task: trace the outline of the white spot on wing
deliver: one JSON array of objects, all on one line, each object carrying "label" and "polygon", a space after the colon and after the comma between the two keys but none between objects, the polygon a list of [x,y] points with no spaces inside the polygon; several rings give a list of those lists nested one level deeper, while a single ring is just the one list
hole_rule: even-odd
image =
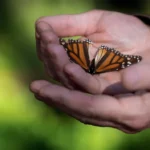
[{"label": "white spot on wing", "polygon": [[127,64],[129,65],[133,64],[129,61],[127,61]]}]

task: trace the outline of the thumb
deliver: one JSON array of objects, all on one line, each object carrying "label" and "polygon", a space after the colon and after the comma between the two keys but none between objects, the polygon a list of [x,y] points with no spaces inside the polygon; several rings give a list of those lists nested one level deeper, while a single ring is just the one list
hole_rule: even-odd
[{"label": "thumb", "polygon": [[134,65],[122,71],[122,76],[121,76],[122,78],[123,86],[129,90],[135,91],[136,90],[143,90],[150,89],[150,64],[146,63],[141,63]]}]

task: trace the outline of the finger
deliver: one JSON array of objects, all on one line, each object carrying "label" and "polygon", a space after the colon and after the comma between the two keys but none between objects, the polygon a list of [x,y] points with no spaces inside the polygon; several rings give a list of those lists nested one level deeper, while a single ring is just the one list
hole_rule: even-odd
[{"label": "finger", "polygon": [[47,60],[48,63],[51,71],[53,72],[54,75],[55,73],[54,78],[56,79],[62,83],[62,84],[71,89],[73,89],[73,87],[72,87],[70,82],[64,73],[63,68],[64,70],[64,66],[68,63],[70,63],[70,62],[66,53],[64,49],[61,45],[54,44],[50,44],[47,46],[46,53],[47,51],[47,56],[49,56]]},{"label": "finger", "polygon": [[45,99],[42,100],[49,99],[49,102],[55,103],[55,105],[58,105],[66,108],[66,110],[69,110],[75,113],[76,114],[87,117],[95,118],[100,117],[101,119],[108,120],[112,120],[116,117],[121,114],[122,110],[119,103],[115,98],[108,96],[103,95],[95,96],[84,93],[77,91],[73,91],[66,88],[60,86],[54,85],[50,83],[47,85],[45,85],[45,81],[36,81],[30,86],[35,90],[31,90],[34,92]]},{"label": "finger", "polygon": [[38,91],[39,91],[41,87],[43,87],[50,84],[49,83],[49,82],[45,80],[40,80],[40,83],[39,81],[37,85],[37,81],[34,81],[31,83],[29,89],[30,87],[31,92],[38,93]]},{"label": "finger", "polygon": [[67,76],[70,80],[84,91],[88,92],[89,93],[96,94],[100,93],[99,94],[103,92],[105,88],[108,84],[108,82],[106,80],[94,78],[91,74],[85,72],[80,66],[73,63],[69,63],[65,66],[64,71],[67,75]]},{"label": "finger", "polygon": [[46,50],[45,45],[42,44],[39,35],[38,37],[36,33],[36,46],[38,58],[44,63],[44,67],[47,74],[48,73],[49,76],[54,78],[55,74],[54,74],[52,66],[50,66],[48,62],[49,62],[49,58],[46,51],[45,52],[45,48]]},{"label": "finger", "polygon": [[36,39],[37,53],[40,59],[41,60],[45,63],[47,62],[44,62],[48,59],[47,56],[47,52],[45,50],[48,44],[51,43],[55,43],[59,44],[58,39],[58,38],[53,31],[51,27],[51,26],[44,22],[40,22],[36,24]]},{"label": "finger", "polygon": [[104,126],[111,126],[119,129],[125,132],[132,133],[134,133],[148,127],[149,121],[149,120],[146,114],[149,112],[149,105],[150,107],[149,98],[150,94],[148,93],[145,94],[140,96],[131,94],[119,95],[117,96],[117,100],[116,98],[105,95],[91,95],[77,91],[72,91],[60,86],[54,85],[50,83],[47,85],[45,85],[45,81],[36,81],[32,87],[37,90],[35,90],[37,95],[38,94],[41,98],[39,99],[41,100],[47,104],[53,104],[60,109],[74,117],[80,120],[81,122],[95,125]]},{"label": "finger", "polygon": [[64,71],[67,75],[68,78],[82,90],[92,94],[97,94],[104,93],[111,94],[126,93],[127,91],[122,85],[120,81],[120,74],[118,73],[114,73],[102,75],[92,75],[88,73],[87,73],[79,66],[73,63],[70,63],[65,66]]},{"label": "finger", "polygon": [[150,70],[149,68],[150,64],[148,63],[140,63],[135,65],[134,65],[124,70],[122,74],[122,81],[124,86],[129,90],[134,91],[139,90],[150,89],[150,79],[149,74],[150,76]]},{"label": "finger", "polygon": [[43,22],[39,22],[36,27],[38,34],[39,35],[42,42],[41,44],[41,48],[39,54],[43,55],[42,56],[42,59],[47,69],[46,70],[52,77],[59,81],[60,81],[66,86],[70,88],[72,88],[68,80],[65,76],[63,72],[64,65],[69,62],[69,60],[63,47],[58,44],[58,38],[54,33],[52,28],[48,24]]},{"label": "finger", "polygon": [[38,22],[36,25],[36,31],[38,35],[39,35],[41,40],[42,40],[43,44],[45,44],[45,45],[49,43],[55,43],[59,44],[59,40],[58,37],[53,30],[53,29],[48,23],[41,21],[42,22]]},{"label": "finger", "polygon": [[49,24],[42,22],[38,22],[40,23],[36,24],[36,44],[37,54],[39,58],[39,59],[43,61],[46,66],[47,62],[47,52],[45,51],[47,44],[52,42],[55,43],[59,43],[58,40],[58,38],[54,33],[52,29]]},{"label": "finger", "polygon": [[[93,10],[95,11],[88,11],[90,12],[74,15],[68,15],[52,16],[40,18],[37,22],[37,23],[43,21],[48,23],[53,29],[58,36],[69,36],[82,35],[89,34],[95,32],[97,25],[97,23],[102,16],[103,15],[103,11]],[[90,19],[90,24],[89,22]]]}]

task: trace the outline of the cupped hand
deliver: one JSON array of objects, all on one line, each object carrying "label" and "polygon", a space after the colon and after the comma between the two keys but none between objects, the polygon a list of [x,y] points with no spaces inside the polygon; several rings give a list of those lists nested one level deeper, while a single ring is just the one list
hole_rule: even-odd
[{"label": "cupped hand", "polygon": [[[149,42],[150,38],[150,28],[147,26],[137,18],[133,16],[123,14],[116,12],[94,10],[86,13],[74,15],[67,15],[44,17],[40,18],[36,23],[36,32],[37,46],[38,54],[40,58],[44,63],[46,70],[50,76],[59,81],[68,88],[82,90],[90,93],[99,94],[99,93],[114,94],[127,93],[129,88],[129,90],[136,90],[132,89],[134,81],[137,84],[142,84],[137,82],[140,75],[141,70],[144,71],[145,76],[148,69],[143,69],[148,65],[150,56],[149,52],[150,46]],[[70,62],[68,57],[63,47],[59,43],[59,37],[66,37],[70,36],[81,36],[88,39],[92,40],[94,44],[98,46],[103,45],[109,46],[114,48],[125,54],[129,54],[140,55],[144,58],[140,63],[133,66],[122,71],[105,73],[98,75],[93,76],[85,72],[82,68],[77,65]],[[90,56],[96,52],[94,51],[90,51]],[[147,83],[146,78],[143,78],[144,75],[141,77],[146,81],[143,81]]]},{"label": "cupped hand", "polygon": [[40,81],[35,81],[31,84],[30,89],[34,93],[36,98],[43,102],[51,107],[57,108],[85,124],[89,124],[97,126],[106,127],[111,127],[116,128],[124,132],[129,133],[136,133],[142,130],[150,127],[150,100],[149,102],[150,93],[144,91],[134,93],[134,94],[131,93],[113,96],[102,94],[90,94],[75,90],[71,90],[63,86],[56,85],[43,80],[38,80]]},{"label": "cupped hand", "polygon": [[[149,76],[150,72],[149,65],[150,67],[150,46],[149,42],[150,38],[150,28],[135,17],[115,12],[101,11],[93,11],[76,15],[67,15],[48,17],[43,17],[36,22],[37,48],[39,57],[44,63],[47,73],[66,86],[55,85],[43,80],[33,82],[30,87],[31,91],[35,94],[36,98],[44,102],[48,105],[58,108],[82,122],[86,124],[90,124],[100,126],[105,126],[113,127],[128,133],[136,133],[146,128],[150,127],[150,103],[149,99],[150,95],[149,91],[150,87],[150,80]],[[129,67],[121,71],[115,72],[111,72],[93,76],[87,73],[79,66],[70,62],[64,48],[59,43],[59,37],[75,36],[80,35],[85,38],[88,38],[98,45],[106,45],[115,48],[123,53],[130,54],[141,55],[143,59],[140,63]],[[92,52],[90,52],[91,56]]]}]

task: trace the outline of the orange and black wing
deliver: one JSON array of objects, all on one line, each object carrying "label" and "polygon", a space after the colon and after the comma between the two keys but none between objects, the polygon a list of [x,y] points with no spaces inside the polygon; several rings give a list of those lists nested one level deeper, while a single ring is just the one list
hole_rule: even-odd
[{"label": "orange and black wing", "polygon": [[128,55],[124,55],[117,51],[111,48],[109,48],[105,46],[101,46],[98,50],[95,58],[92,63],[93,63],[92,67],[91,69],[93,70],[93,74],[102,73],[112,71],[117,71],[121,69],[123,69],[133,64],[140,62],[142,59],[142,57],[140,56]]},{"label": "orange and black wing", "polygon": [[66,42],[64,39],[60,39],[60,44],[63,45],[63,46],[67,52],[68,55],[71,61],[75,62],[75,63],[80,65],[85,71],[89,72],[90,65],[89,52],[88,54],[89,47],[91,43],[91,41],[87,39],[87,40],[82,41],[78,40],[74,40],[70,39]]}]

